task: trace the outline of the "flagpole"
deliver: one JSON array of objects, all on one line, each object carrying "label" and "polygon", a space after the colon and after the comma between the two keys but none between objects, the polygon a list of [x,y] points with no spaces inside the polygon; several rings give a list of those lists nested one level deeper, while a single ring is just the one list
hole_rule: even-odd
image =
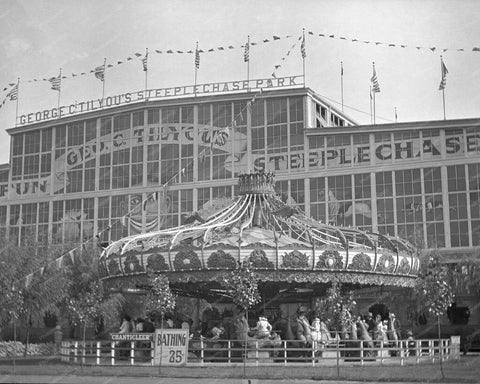
[{"label": "flagpole", "polygon": [[198,70],[196,62],[197,61],[198,49],[198,41],[196,42],[195,59],[195,71],[194,88],[194,95],[196,98],[196,94],[197,76],[197,70]]},{"label": "flagpole", "polygon": [[103,105],[105,90],[105,81],[106,65],[106,58],[104,58],[104,76],[103,80],[102,95],[102,105]]},{"label": "flagpole", "polygon": [[341,97],[342,109],[342,113],[344,110],[344,98],[343,81],[343,61],[341,61]]},{"label": "flagpole", "polygon": [[376,92],[373,92],[373,124],[376,125],[376,98],[375,96]]},{"label": "flagpole", "polygon": [[372,100],[372,88],[370,85],[369,89],[369,93],[370,107],[370,113],[371,123],[373,126],[373,117]]},{"label": "flagpole", "polygon": [[[306,78],[305,61],[305,57],[306,55],[302,53],[303,69],[304,85],[304,89],[306,85]],[[303,42],[305,45],[305,28],[303,28],[302,35]],[[305,50],[305,47],[304,48]]]},{"label": "flagpole", "polygon": [[[148,80],[148,61],[145,65],[144,69],[145,71],[145,99],[147,102],[147,98]],[[146,51],[145,60],[148,60],[148,48],[146,48]]]},{"label": "flagpole", "polygon": [[394,108],[395,114],[395,123],[397,123],[397,107]]},{"label": "flagpole", "polygon": [[59,119],[60,117],[60,97],[61,91],[62,85],[61,87],[62,77],[62,68],[60,68],[59,77],[59,82],[60,82],[59,86],[58,95],[57,107],[58,115],[57,113]]},{"label": "flagpole", "polygon": [[250,36],[248,35],[247,45],[248,47],[248,52],[247,69],[247,78],[248,90],[250,90],[249,81],[249,73],[250,55],[249,51],[250,47]]},{"label": "flagpole", "polygon": [[17,90],[16,107],[15,124],[16,127],[17,125],[19,104],[19,89],[20,79],[18,76],[17,81]]},{"label": "flagpole", "polygon": [[445,98],[445,91],[446,90],[442,89],[443,104],[444,120],[446,120],[446,113]]}]

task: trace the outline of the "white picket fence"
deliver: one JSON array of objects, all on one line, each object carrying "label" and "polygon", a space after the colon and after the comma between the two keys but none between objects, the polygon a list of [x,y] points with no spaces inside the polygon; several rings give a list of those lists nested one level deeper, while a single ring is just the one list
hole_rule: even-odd
[{"label": "white picket fence", "polygon": [[[423,362],[435,363],[440,361],[460,359],[460,336],[454,336],[448,339],[435,339],[401,340],[394,344],[390,342],[374,342],[373,347],[368,347],[367,342],[359,341],[345,341],[335,342],[326,346],[314,345],[305,348],[298,345],[298,340],[290,341],[282,340],[281,345],[274,347],[262,347],[261,342],[253,342],[249,341],[246,349],[244,342],[240,340],[191,340],[189,343],[187,365],[192,366],[233,366],[246,364],[250,366],[271,365],[283,365],[330,366],[350,364],[359,365],[392,365],[419,364]],[[90,365],[129,365],[150,366],[154,364],[154,350],[152,342],[138,341],[125,342],[111,341],[74,341],[66,340],[61,343],[60,354],[61,360],[65,362]]]}]

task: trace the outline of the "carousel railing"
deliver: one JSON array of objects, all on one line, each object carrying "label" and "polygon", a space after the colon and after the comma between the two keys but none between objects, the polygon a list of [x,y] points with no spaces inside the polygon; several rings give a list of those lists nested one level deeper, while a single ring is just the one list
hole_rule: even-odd
[{"label": "carousel railing", "polygon": [[[213,340],[205,339],[189,341],[187,365],[192,366],[223,365],[237,365],[244,364],[256,366],[263,365],[306,365],[310,366],[325,365],[330,366],[352,364],[368,365],[419,364],[426,362],[436,363],[441,360],[454,360],[460,358],[460,339],[457,335],[447,339],[427,339],[388,341],[338,340],[328,344],[313,343],[307,346],[302,345],[298,340],[283,340],[275,346],[265,343],[260,340]],[[60,356],[62,361],[72,363],[90,365],[127,365],[154,366],[154,347],[152,342],[85,341],[87,342],[64,340],[60,349]]]}]

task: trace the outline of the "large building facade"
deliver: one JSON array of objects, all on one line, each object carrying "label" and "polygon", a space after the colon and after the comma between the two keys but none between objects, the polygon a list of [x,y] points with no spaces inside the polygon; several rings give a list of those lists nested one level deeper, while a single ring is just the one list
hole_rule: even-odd
[{"label": "large building facade", "polygon": [[[465,257],[475,259],[480,240],[480,119],[456,120],[361,126],[330,105],[308,88],[299,87],[258,92],[245,92],[155,100],[94,110],[80,114],[11,128],[10,164],[0,166],[0,229],[10,240],[19,244],[33,238],[40,243],[74,245],[97,238],[104,243],[132,234],[179,225],[193,212],[237,195],[239,175],[261,169],[276,172],[276,191],[287,201],[298,206],[313,218],[340,226],[354,226],[364,230],[402,237],[425,249],[437,249],[453,262]],[[215,139],[227,126],[228,134],[224,140]],[[148,198],[158,190],[157,199]]]}]

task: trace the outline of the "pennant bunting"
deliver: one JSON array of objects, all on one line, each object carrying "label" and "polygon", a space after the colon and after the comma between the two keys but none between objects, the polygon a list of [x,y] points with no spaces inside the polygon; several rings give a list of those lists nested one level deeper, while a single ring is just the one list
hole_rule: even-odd
[{"label": "pennant bunting", "polygon": [[62,256],[56,259],[56,267],[60,269],[61,267],[62,269],[63,265],[64,257]]},{"label": "pennant bunting", "polygon": [[33,273],[32,273],[28,275],[27,275],[25,279],[25,286],[27,289],[30,285],[33,278]]},{"label": "pennant bunting", "polygon": [[69,254],[72,264],[76,263],[75,262],[75,259],[74,250],[72,250],[67,253]]}]

